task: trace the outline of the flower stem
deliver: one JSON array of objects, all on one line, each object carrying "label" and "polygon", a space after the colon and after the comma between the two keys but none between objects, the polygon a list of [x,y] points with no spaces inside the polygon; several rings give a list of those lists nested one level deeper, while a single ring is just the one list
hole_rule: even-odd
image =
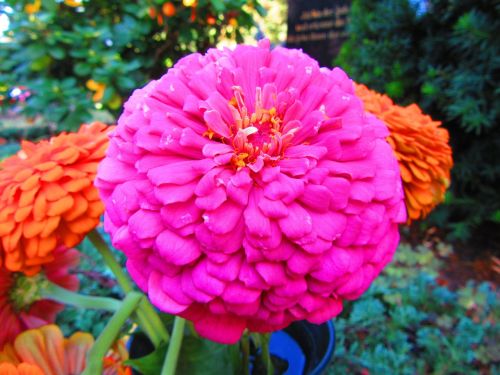
[{"label": "flower stem", "polygon": [[240,342],[242,353],[243,358],[242,356],[243,375],[249,375],[249,364],[250,348],[249,335],[248,333],[244,333],[242,337]]},{"label": "flower stem", "polygon": [[116,340],[120,332],[122,327],[138,306],[144,296],[140,293],[131,290],[127,295],[123,301],[119,310],[115,312],[98,338],[90,350],[87,357],[87,364],[83,375],[103,374],[103,360],[110,348]]},{"label": "flower stem", "polygon": [[272,334],[261,334],[261,351],[262,359],[265,365],[266,369],[267,375],[273,375],[274,373],[273,366],[270,353],[269,346],[271,335]]},{"label": "flower stem", "polygon": [[184,333],[185,320],[183,318],[176,316],[174,321],[174,325],[171,339],[169,344],[167,353],[162,369],[161,375],[175,375],[179,353],[180,353],[181,346]]},{"label": "flower stem", "polygon": [[[161,342],[168,342],[169,338],[168,332],[164,326],[158,314],[147,298],[143,298],[136,313],[138,322],[141,327],[148,336],[154,345],[158,347]],[[94,246],[100,253],[104,260],[115,276],[124,293],[128,293],[134,290],[133,284],[128,276],[124,271],[122,267],[117,261],[106,243],[96,229],[88,233],[88,237]]]},{"label": "flower stem", "polygon": [[63,288],[49,281],[45,285],[41,290],[41,296],[45,298],[65,304],[80,308],[89,309],[99,309],[113,311],[119,310],[121,306],[121,301],[113,298],[83,295]]}]

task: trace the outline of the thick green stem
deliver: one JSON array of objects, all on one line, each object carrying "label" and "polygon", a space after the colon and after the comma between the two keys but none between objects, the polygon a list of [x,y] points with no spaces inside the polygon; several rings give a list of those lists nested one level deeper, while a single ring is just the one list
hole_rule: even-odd
[{"label": "thick green stem", "polygon": [[166,357],[162,368],[161,375],[175,375],[176,368],[181,346],[184,333],[185,319],[176,316],[174,321],[174,325],[171,339],[170,340]]},{"label": "thick green stem", "polygon": [[261,334],[261,351],[262,359],[266,367],[266,369],[267,375],[272,375],[274,374],[269,347],[270,340],[271,334]]},{"label": "thick green stem", "polygon": [[63,288],[49,281],[48,281],[41,291],[41,297],[76,307],[86,309],[99,309],[113,311],[120,309],[122,302],[113,298],[82,295]]},{"label": "thick green stem", "polygon": [[[155,309],[145,297],[140,303],[139,308],[136,313],[138,323],[156,347],[162,342],[168,342],[169,338],[169,335]],[[111,251],[106,243],[97,231],[98,230],[93,230],[88,235],[88,237],[92,243],[102,256],[104,260],[115,276],[119,284],[125,293],[128,293],[134,289],[132,282],[121,266],[116,260]]]},{"label": "thick green stem", "polygon": [[242,354],[242,359],[243,375],[249,375],[249,364],[250,348],[249,335],[246,331],[243,335],[240,342],[241,346]]},{"label": "thick green stem", "polygon": [[138,306],[144,295],[133,291],[128,293],[119,310],[115,312],[98,338],[90,350],[87,357],[87,364],[83,375],[88,375],[103,374],[103,360],[106,355],[113,344],[117,339],[123,326]]}]

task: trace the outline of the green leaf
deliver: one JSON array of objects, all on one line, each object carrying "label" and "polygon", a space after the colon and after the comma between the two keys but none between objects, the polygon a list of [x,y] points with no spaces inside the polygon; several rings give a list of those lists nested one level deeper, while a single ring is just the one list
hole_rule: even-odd
[{"label": "green leaf", "polygon": [[216,11],[217,12],[224,12],[225,10],[225,6],[223,1],[219,0],[210,0],[210,1],[212,5]]},{"label": "green leaf", "polygon": [[131,366],[136,370],[140,372],[144,375],[156,375],[160,373],[168,347],[168,343],[162,343],[151,353],[143,357],[135,359],[130,359],[125,362],[125,365]]},{"label": "green leaf", "polygon": [[85,63],[77,63],[74,68],[75,75],[76,74],[80,76],[85,76],[91,73],[91,66]]},{"label": "green leaf", "polygon": [[190,336],[185,336],[183,341],[177,369],[177,373],[181,374],[200,375],[210,375],[231,374],[238,373],[239,355],[239,350],[238,345],[223,345],[207,340]]},{"label": "green leaf", "polygon": [[65,52],[62,48],[58,47],[54,47],[49,49],[49,54],[56,59],[60,60],[64,58],[65,56]]}]

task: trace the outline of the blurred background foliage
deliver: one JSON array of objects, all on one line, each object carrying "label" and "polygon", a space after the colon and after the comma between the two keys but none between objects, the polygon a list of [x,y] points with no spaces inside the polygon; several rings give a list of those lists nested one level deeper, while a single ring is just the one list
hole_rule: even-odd
[{"label": "blurred background foliage", "polygon": [[[96,119],[113,122],[120,111],[123,101],[130,95],[131,91],[160,76],[182,56],[197,51],[204,51],[222,40],[240,42],[254,25],[254,17],[265,15],[265,10],[258,0],[171,0],[140,0],[132,2],[116,0],[64,0],[6,0],[0,2],[0,13],[6,14],[10,22],[8,31],[3,35],[0,45],[0,95],[4,117],[15,104],[16,115],[22,114],[28,123],[37,123],[37,128],[52,132],[76,129],[81,123]],[[24,132],[23,137],[32,136]]]},{"label": "blurred background foliage", "polygon": [[343,68],[355,79],[382,93],[386,93],[398,103],[404,105],[415,102],[435,119],[441,120],[450,133],[455,165],[452,171],[452,184],[445,204],[436,210],[431,220],[451,231],[452,238],[464,239],[484,236],[483,232],[477,232],[476,228],[488,228],[489,233],[497,231],[500,220],[500,109],[500,90],[498,84],[500,73],[500,44],[497,39],[500,34],[500,3],[487,0],[383,0],[379,1],[363,0],[354,0],[351,9],[348,40],[343,46],[335,63]]}]

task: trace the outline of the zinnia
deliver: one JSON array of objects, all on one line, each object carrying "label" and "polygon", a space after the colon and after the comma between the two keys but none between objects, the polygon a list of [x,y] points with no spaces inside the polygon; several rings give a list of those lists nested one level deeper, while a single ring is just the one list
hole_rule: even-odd
[{"label": "zinnia", "polygon": [[111,233],[113,244],[127,255],[127,270],[159,309],[193,320],[195,329],[203,336],[222,343],[236,343],[244,330],[268,332],[280,329],[299,319],[319,324],[340,313],[343,300],[358,298],[391,258],[399,240],[397,223],[405,220],[402,190],[397,162],[385,138],[388,134],[386,127],[372,116],[367,117],[354,93],[352,81],[339,69],[318,68],[318,63],[300,51],[281,48],[270,50],[268,41],[262,41],[258,47],[239,46],[234,50],[209,50],[206,55],[193,54],[182,59],[161,78],[134,92],[112,134],[107,156],[100,164],[96,182],[106,207],[104,228]]},{"label": "zinnia", "polygon": [[48,140],[44,140],[38,143],[22,142],[22,148],[17,154],[6,159],[0,165],[0,265],[11,271],[22,271],[28,274],[34,274],[39,271],[42,264],[52,262],[54,258],[54,249],[61,243],[68,247],[72,247],[79,243],[88,232],[98,225],[100,216],[104,209],[97,192],[92,183],[97,170],[97,164],[103,157],[108,144],[107,132],[111,129],[104,124],[96,122],[89,125],[83,125],[77,133],[63,133]]},{"label": "zinnia", "polygon": [[441,122],[433,120],[423,113],[416,103],[406,107],[395,105],[389,97],[375,92],[360,84],[355,84],[356,94],[364,101],[365,110],[373,114],[387,125],[390,133],[387,139],[394,151],[398,160],[405,194],[405,200],[408,213],[409,221],[424,218],[440,203],[444,200],[445,193],[450,183],[450,170],[453,166],[452,151],[449,145],[449,136],[448,131],[440,126]]},{"label": "zinnia", "polygon": [[[0,354],[0,374],[4,374],[1,368],[15,367],[30,366],[41,371],[26,374],[65,375],[82,374],[86,365],[86,357],[94,342],[93,336],[85,332],[77,332],[68,338],[64,337],[59,327],[55,325],[47,325],[36,329],[28,330],[17,336],[13,345],[8,345]],[[115,350],[110,351],[104,361],[104,375],[131,375],[131,369],[123,365],[123,361],[128,360],[128,354],[121,340],[115,345]],[[120,350],[116,351],[116,345],[120,345]]]},{"label": "zinnia", "polygon": [[[26,276],[20,273],[12,273],[4,268],[0,268],[0,320],[2,327],[0,331],[0,351],[6,343],[13,341],[17,334],[27,329],[38,327],[55,321],[56,315],[63,309],[64,305],[48,300],[37,300],[38,296],[36,292],[39,276]],[[43,266],[42,271],[48,280],[66,289],[74,291],[78,289],[79,283],[76,275],[70,274],[70,270],[77,266],[79,261],[79,252],[75,249],[67,249],[61,246],[55,250],[55,260],[51,263]]]}]

